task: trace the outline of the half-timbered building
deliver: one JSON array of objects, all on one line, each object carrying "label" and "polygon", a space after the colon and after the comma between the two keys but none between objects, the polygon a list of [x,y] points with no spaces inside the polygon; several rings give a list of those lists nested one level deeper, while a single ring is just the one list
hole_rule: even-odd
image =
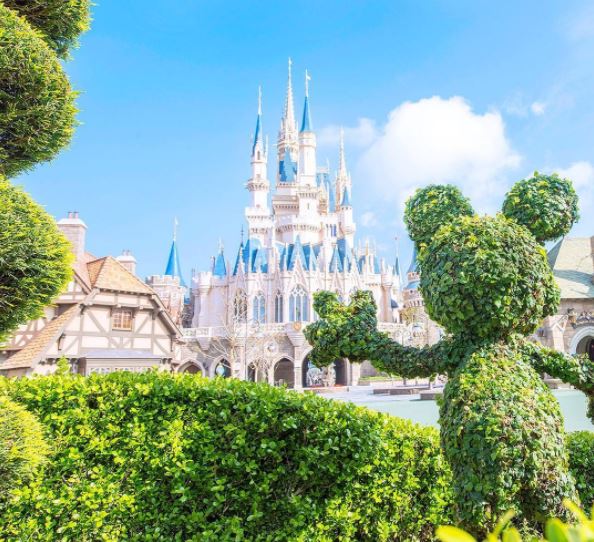
[{"label": "half-timbered building", "polygon": [[97,258],[84,250],[86,226],[76,213],[71,214],[57,223],[71,242],[75,256],[73,279],[54,305],[47,308],[43,317],[22,326],[0,350],[0,374],[8,376],[22,376],[34,374],[47,374],[55,372],[58,359],[65,358],[71,363],[73,371],[86,375],[96,372],[104,373],[118,370],[143,371],[153,367],[169,370],[175,367],[180,347],[181,334],[157,294],[134,274],[135,268],[110,256]]}]

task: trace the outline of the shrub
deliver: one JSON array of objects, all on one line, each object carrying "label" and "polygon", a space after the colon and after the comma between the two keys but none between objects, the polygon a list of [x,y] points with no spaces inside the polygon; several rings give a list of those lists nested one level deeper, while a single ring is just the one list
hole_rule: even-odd
[{"label": "shrub", "polygon": [[69,143],[72,136],[76,110],[74,103],[75,95],[55,53],[48,46],[40,32],[33,29],[27,21],[0,1],[0,134],[0,174],[11,177],[29,169],[38,162],[50,160],[65,146]]},{"label": "shrub", "polygon": [[546,258],[546,253],[526,228],[505,219],[500,215],[496,217],[463,217],[439,229],[428,250],[421,251],[418,258],[421,271],[420,286],[428,315],[452,333],[467,333],[480,338],[499,338],[514,332],[524,334],[532,333],[545,317],[554,314],[559,302],[559,291]]},{"label": "shrub", "polygon": [[44,306],[48,305],[66,286],[71,276],[71,266],[72,254],[67,240],[61,233],[50,215],[19,188],[12,186],[8,181],[0,179],[0,340],[20,324],[40,316]]},{"label": "shrub", "polygon": [[[377,309],[371,292],[357,292],[346,307],[331,292],[316,293],[314,307],[320,319],[306,328],[305,333],[313,348],[309,358],[322,364],[346,356],[353,362],[369,360],[380,370],[410,378],[446,373],[449,377],[440,411],[442,449],[454,473],[453,485],[458,522],[476,534],[485,534],[493,527],[497,517],[510,508],[519,514],[522,521],[534,526],[542,516],[562,513],[562,499],[576,497],[574,484],[568,470],[562,420],[558,404],[535,370],[562,377],[585,393],[594,406],[594,363],[585,357],[574,358],[529,342],[524,336],[530,334],[545,316],[556,313],[560,295],[540,241],[563,235],[577,217],[577,200],[571,182],[554,177],[537,177],[515,184],[505,202],[503,216],[475,216],[468,201],[456,187],[432,185],[417,191],[406,204],[405,222],[417,249],[421,276],[420,285],[428,315],[445,329],[446,335],[438,344],[422,348],[405,347],[377,330]],[[546,225],[540,223],[539,213],[546,217]]]},{"label": "shrub", "polygon": [[535,172],[533,178],[522,180],[515,184],[506,196],[503,206],[504,215],[517,223],[522,225],[531,231],[538,242],[553,240],[569,233],[573,224],[579,220],[578,203],[578,197],[570,180],[560,178],[557,174],[548,176]]},{"label": "shrub", "polygon": [[104,540],[192,540],[201,541],[256,540],[348,541],[353,540],[430,540],[436,524],[451,522],[449,472],[439,452],[437,431],[354,406],[261,385],[223,379],[207,380],[194,376],[153,373],[139,375],[122,373],[85,378],[72,376],[7,381],[8,393],[38,415],[54,443],[54,455],[43,480],[25,487],[0,521],[0,538],[73,541]]},{"label": "shrub", "polygon": [[3,505],[6,498],[13,489],[21,483],[31,480],[38,468],[45,460],[48,449],[43,437],[41,426],[35,417],[19,405],[0,395],[0,505]]},{"label": "shrub", "polygon": [[78,36],[88,29],[89,24],[90,0],[2,0],[3,5],[14,10],[42,33],[49,45],[62,57],[66,55],[69,49],[76,45]]},{"label": "shrub", "polygon": [[594,506],[594,432],[584,431],[579,431],[568,435],[567,441],[570,469],[575,480],[577,489],[583,506],[587,508]]}]

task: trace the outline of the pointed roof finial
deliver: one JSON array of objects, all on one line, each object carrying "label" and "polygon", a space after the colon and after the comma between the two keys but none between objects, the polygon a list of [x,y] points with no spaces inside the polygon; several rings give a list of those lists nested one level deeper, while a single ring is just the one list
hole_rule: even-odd
[{"label": "pointed roof finial", "polygon": [[289,56],[288,63],[288,68],[287,91],[283,117],[281,124],[281,129],[285,132],[285,136],[290,132],[296,130],[296,124],[295,120],[293,96],[292,83],[292,61]]},{"label": "pointed roof finial", "polygon": [[305,97],[303,114],[301,127],[300,132],[308,132],[312,131],[312,125],[310,113],[309,108],[309,82],[311,78],[307,70],[305,72]]},{"label": "pointed roof finial", "polygon": [[173,241],[175,242],[177,238],[177,230],[179,223],[177,217],[174,217],[173,226]]},{"label": "pointed roof finial", "polygon": [[244,227],[242,224],[241,229],[241,243],[243,246],[244,240]]},{"label": "pointed roof finial", "polygon": [[258,115],[261,115],[262,113],[262,88],[260,84],[258,87]]},{"label": "pointed roof finial", "polygon": [[338,175],[341,177],[346,176],[347,171],[344,144],[344,130],[342,126],[340,127],[339,144],[339,164]]}]

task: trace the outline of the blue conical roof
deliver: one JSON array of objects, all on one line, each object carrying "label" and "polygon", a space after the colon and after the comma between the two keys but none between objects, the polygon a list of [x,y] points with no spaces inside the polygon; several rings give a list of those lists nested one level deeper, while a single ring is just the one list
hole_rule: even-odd
[{"label": "blue conical roof", "polygon": [[252,153],[253,155],[257,146],[259,142],[262,147],[263,145],[263,140],[262,131],[261,124],[262,126],[261,118],[261,114],[259,113],[257,117],[256,127],[255,131],[253,144],[252,149]]},{"label": "blue conical roof", "polygon": [[166,269],[164,274],[167,276],[178,277],[182,286],[186,285],[181,272],[181,268],[178,250],[175,238],[172,243],[167,264]]},{"label": "blue conical roof", "polygon": [[416,273],[418,272],[417,251],[416,245],[414,245],[412,259],[407,273]]},{"label": "blue conical roof", "polygon": [[300,132],[307,132],[312,131],[312,125],[309,107],[309,97],[307,96],[305,97],[303,114],[301,127]]},{"label": "blue conical roof", "polygon": [[350,196],[348,188],[345,188],[343,194],[341,205],[342,207],[346,207],[351,206],[350,200]]},{"label": "blue conical roof", "polygon": [[215,260],[213,272],[214,276],[219,277],[225,277],[227,274],[227,268],[223,249],[221,248]]}]

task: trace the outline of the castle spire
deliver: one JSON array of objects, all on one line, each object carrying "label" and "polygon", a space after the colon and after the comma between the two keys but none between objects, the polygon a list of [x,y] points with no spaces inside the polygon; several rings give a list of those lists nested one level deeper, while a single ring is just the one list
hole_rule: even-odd
[{"label": "castle spire", "polygon": [[173,238],[167,263],[166,269],[164,274],[165,276],[178,277],[180,282],[180,285],[185,287],[185,282],[182,275],[179,255],[177,247],[177,232],[178,222],[176,217],[174,223]]},{"label": "castle spire", "polygon": [[281,124],[281,129],[284,133],[286,135],[296,130],[296,125],[294,109],[294,104],[292,84],[292,61],[290,57],[288,60],[288,69],[287,88],[285,104],[283,118]]},{"label": "castle spire", "polygon": [[311,78],[307,70],[305,72],[305,94],[304,107],[301,127],[300,132],[308,132],[312,131],[312,127],[311,118],[309,107],[309,82]]},{"label": "castle spire", "polygon": [[342,177],[346,177],[347,173],[344,144],[344,130],[342,125],[340,129],[339,144],[339,159],[338,176],[342,178]]},{"label": "castle spire", "polygon": [[258,88],[258,106],[256,127],[255,131],[253,144],[252,149],[252,157],[256,152],[256,148],[260,145],[260,151],[263,152],[265,151],[264,146],[264,142],[262,132],[262,90],[260,85]]}]

